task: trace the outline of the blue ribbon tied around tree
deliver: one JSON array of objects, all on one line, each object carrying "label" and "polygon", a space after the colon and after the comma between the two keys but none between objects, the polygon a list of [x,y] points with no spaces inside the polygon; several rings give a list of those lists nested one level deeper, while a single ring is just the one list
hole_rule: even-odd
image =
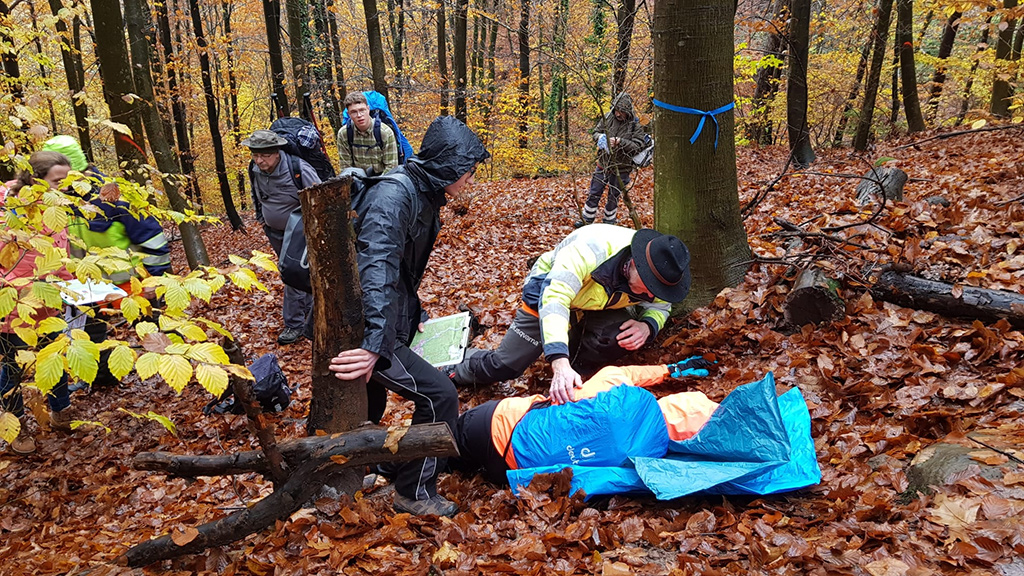
[{"label": "blue ribbon tied around tree", "polygon": [[716,131],[714,148],[717,150],[719,135],[719,125],[716,116],[735,107],[734,101],[710,111],[705,111],[692,108],[677,106],[654,99],[653,104],[658,107],[680,113],[700,116],[700,120],[695,132],[691,137],[689,141],[692,146],[701,133],[707,119],[710,118],[714,123]]}]

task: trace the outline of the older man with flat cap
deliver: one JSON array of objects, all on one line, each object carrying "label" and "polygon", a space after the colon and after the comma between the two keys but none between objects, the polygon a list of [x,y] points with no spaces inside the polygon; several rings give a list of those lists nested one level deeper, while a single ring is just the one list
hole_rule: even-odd
[{"label": "older man with flat cap", "polygon": [[634,230],[606,224],[595,224],[577,230],[538,258],[525,282],[521,306],[499,347],[491,351],[470,350],[463,362],[455,366],[450,375],[457,385],[485,384],[514,378],[522,374],[542,353],[551,364],[553,373],[550,396],[555,405],[575,400],[575,389],[583,385],[580,372],[590,373],[651,342],[668,319],[671,303],[682,301],[690,291],[689,250],[678,238],[649,229]]},{"label": "older man with flat cap", "polygon": [[[321,183],[316,170],[307,162],[296,156],[290,156],[281,149],[288,143],[286,139],[270,130],[257,130],[240,143],[251,150],[252,160],[250,167],[253,201],[257,219],[261,223],[275,253],[279,256],[283,245],[284,233],[289,216],[300,204],[298,190]],[[312,295],[285,284],[282,311],[284,326],[277,339],[278,343],[284,345],[294,343],[302,337],[307,319],[312,307]]]}]

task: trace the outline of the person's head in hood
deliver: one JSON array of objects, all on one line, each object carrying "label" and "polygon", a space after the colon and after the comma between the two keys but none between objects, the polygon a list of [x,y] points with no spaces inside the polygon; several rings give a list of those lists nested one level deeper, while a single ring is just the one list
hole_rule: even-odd
[{"label": "person's head in hood", "polygon": [[630,97],[626,92],[622,92],[615,97],[612,103],[612,109],[615,116],[621,123],[632,119],[634,115],[632,102]]},{"label": "person's head in hood", "polygon": [[425,133],[419,152],[408,161],[406,168],[410,176],[417,180],[428,190],[445,193],[452,198],[458,198],[474,181],[474,175],[477,165],[490,157],[482,142],[465,124],[453,117],[443,116],[434,120]]}]

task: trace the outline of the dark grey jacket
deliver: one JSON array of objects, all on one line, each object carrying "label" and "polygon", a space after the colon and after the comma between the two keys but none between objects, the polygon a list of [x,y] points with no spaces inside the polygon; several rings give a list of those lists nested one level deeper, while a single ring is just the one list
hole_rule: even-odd
[{"label": "dark grey jacket", "polygon": [[[638,153],[644,146],[644,133],[643,128],[636,118],[631,99],[627,93],[623,92],[616,96],[612,103],[612,110],[599,120],[592,132],[595,142],[603,133],[609,139],[615,137],[621,139],[618,147],[610,147],[610,153],[598,148],[597,159],[597,164],[606,170],[620,170],[632,167],[632,157]],[[616,110],[624,112],[629,118],[624,121],[620,121],[613,115]]]},{"label": "dark grey jacket", "polygon": [[381,355],[376,369],[385,369],[390,366],[393,350],[397,344],[407,345],[423,315],[417,292],[441,226],[440,209],[446,202],[444,189],[490,156],[477,136],[462,123],[452,117],[440,117],[433,121],[425,134],[419,153],[408,160],[407,164],[391,170],[386,177],[367,179],[366,186],[354,191],[352,203],[357,216],[353,221],[357,237],[358,261],[366,326],[362,348]]}]

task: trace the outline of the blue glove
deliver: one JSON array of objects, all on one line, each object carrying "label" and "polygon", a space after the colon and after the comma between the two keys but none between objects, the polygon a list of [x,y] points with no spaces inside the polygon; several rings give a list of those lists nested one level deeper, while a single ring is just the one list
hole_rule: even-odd
[{"label": "blue glove", "polygon": [[608,143],[606,134],[601,134],[597,141],[597,145],[599,149],[609,153]]},{"label": "blue glove", "polygon": [[680,362],[667,365],[671,377],[678,378],[689,376],[696,377],[705,377],[709,375],[707,368],[716,363],[706,360],[700,356],[692,356]]}]

